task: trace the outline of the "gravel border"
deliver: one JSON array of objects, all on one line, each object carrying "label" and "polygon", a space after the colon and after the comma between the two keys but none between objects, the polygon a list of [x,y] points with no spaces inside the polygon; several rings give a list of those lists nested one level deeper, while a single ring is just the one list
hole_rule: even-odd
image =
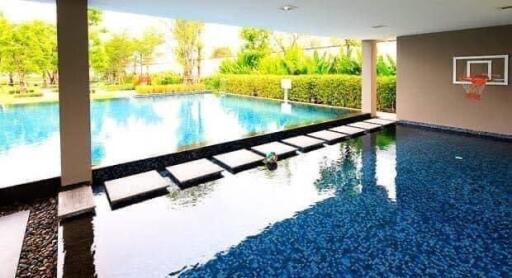
[{"label": "gravel border", "polygon": [[0,217],[6,215],[19,211],[26,210],[30,210],[30,214],[17,271],[16,277],[32,277],[36,278],[57,277],[57,252],[58,230],[57,205],[56,197],[44,199],[39,199],[25,203],[15,203],[7,205],[0,205]]}]

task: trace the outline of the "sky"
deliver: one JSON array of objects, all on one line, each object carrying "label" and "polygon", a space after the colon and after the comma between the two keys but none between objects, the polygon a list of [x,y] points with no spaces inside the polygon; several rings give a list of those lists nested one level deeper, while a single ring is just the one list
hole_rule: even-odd
[{"label": "sky", "polygon": [[[164,44],[157,49],[157,64],[153,70],[158,71],[166,69],[177,71],[179,68],[174,61],[172,50],[174,42],[170,32],[172,24],[172,20],[168,18],[141,15],[108,11],[104,11],[103,26],[112,33],[121,32],[125,32],[132,36],[136,36],[142,33],[146,28],[155,28],[164,33],[166,39]],[[0,0],[0,10],[10,21],[18,23],[37,19],[52,23],[56,23],[56,9],[55,4],[18,0]],[[225,46],[229,46],[234,54],[242,46],[239,37],[240,27],[219,24],[207,23],[203,32],[202,38],[205,43],[205,57],[209,57],[216,47]],[[379,43],[379,53],[388,54],[395,58],[396,47],[394,42]],[[205,65],[205,71],[216,69],[218,63],[214,63]],[[324,37],[319,39],[324,44],[330,42],[329,38]]]}]

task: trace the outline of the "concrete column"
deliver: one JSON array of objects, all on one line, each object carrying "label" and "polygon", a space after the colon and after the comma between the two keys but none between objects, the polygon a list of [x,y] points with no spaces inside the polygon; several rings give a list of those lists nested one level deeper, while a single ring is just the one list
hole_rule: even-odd
[{"label": "concrete column", "polygon": [[364,40],[362,43],[362,56],[363,60],[362,69],[362,112],[367,113],[371,113],[372,117],[376,115],[377,107],[377,84],[376,73],[377,53],[376,40]]},{"label": "concrete column", "polygon": [[89,93],[88,37],[87,0],[57,0],[57,22],[59,82],[60,132],[61,160],[61,182],[63,186],[90,182],[92,177],[91,164],[90,104]]}]

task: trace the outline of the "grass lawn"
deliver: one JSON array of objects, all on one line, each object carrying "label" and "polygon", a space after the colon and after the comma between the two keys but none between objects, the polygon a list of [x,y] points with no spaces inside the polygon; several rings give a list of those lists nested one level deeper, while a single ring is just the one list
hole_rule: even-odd
[{"label": "grass lawn", "polygon": [[[21,95],[13,95],[6,93],[0,93],[0,105],[8,105],[25,104],[48,103],[58,102],[58,93],[48,90],[43,92],[42,96],[29,96],[25,97]],[[91,94],[91,100],[102,100],[119,98],[123,98],[131,96],[135,94],[133,91],[108,91],[96,89],[94,93]]]}]

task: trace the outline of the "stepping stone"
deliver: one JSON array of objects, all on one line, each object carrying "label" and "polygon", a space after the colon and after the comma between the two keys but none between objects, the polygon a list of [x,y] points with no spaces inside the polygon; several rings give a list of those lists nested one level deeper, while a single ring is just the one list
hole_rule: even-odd
[{"label": "stepping stone", "polygon": [[252,166],[258,164],[262,162],[264,158],[261,156],[253,152],[248,150],[243,149],[219,155],[212,157],[219,162],[231,171],[235,172],[238,170]]},{"label": "stepping stone", "polygon": [[26,228],[28,222],[30,211],[25,211],[17,212],[0,218],[0,277],[11,278],[15,278],[23,244]]},{"label": "stepping stone", "polygon": [[95,205],[92,190],[90,185],[87,185],[76,188],[59,192],[58,197],[58,215],[59,219],[64,219],[76,216],[94,211]]},{"label": "stepping stone", "polygon": [[357,123],[353,123],[349,124],[349,126],[355,127],[366,130],[372,130],[377,129],[381,127],[381,125],[372,124],[364,122],[355,122]]},{"label": "stepping stone", "polygon": [[181,184],[189,183],[200,180],[219,175],[224,170],[220,166],[206,159],[201,159],[185,163],[172,166],[166,168],[169,173]]},{"label": "stepping stone", "polygon": [[364,129],[357,128],[345,125],[343,126],[341,126],[330,129],[332,131],[333,131],[349,135],[354,135],[362,133],[366,132],[365,131]]},{"label": "stepping stone", "polygon": [[278,142],[272,142],[270,143],[264,144],[252,147],[251,149],[260,154],[264,156],[269,152],[273,152],[280,158],[283,156],[285,156],[293,154],[297,151],[297,148]]},{"label": "stepping stone", "polygon": [[391,120],[375,118],[373,119],[366,120],[363,122],[372,123],[370,124],[384,125],[388,125],[398,122],[395,120]]},{"label": "stepping stone", "polygon": [[162,177],[156,170],[134,175],[105,182],[105,186],[111,203],[114,204],[136,197],[149,194],[158,191],[166,189],[171,184],[169,179]]},{"label": "stepping stone", "polygon": [[287,144],[294,146],[298,148],[302,151],[321,146],[325,141],[318,139],[302,135],[299,136],[288,138],[281,141]]},{"label": "stepping stone", "polygon": [[307,135],[312,137],[324,140],[330,143],[332,143],[340,140],[345,137],[347,137],[347,135],[331,131],[325,130],[321,130],[323,131],[320,131],[308,134]]}]

